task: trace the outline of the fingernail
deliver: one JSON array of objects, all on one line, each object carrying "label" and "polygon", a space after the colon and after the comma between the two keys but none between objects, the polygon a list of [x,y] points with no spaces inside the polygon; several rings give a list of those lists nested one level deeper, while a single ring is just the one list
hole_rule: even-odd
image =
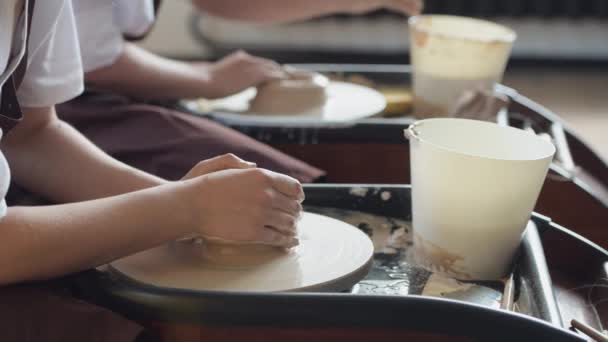
[{"label": "fingernail", "polygon": [[297,196],[299,201],[302,202],[304,200],[305,196],[305,194],[302,185],[298,182],[296,185],[296,190],[298,194]]}]

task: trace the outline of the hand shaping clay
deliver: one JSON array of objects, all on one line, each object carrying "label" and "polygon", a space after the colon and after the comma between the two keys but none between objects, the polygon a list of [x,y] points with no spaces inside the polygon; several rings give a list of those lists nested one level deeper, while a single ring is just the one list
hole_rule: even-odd
[{"label": "hand shaping clay", "polygon": [[320,112],[327,101],[327,94],[326,92],[329,82],[328,78],[318,73],[290,69],[286,69],[287,78],[283,79],[269,81],[259,86],[255,97],[251,100],[250,105],[249,112],[264,114],[307,114],[313,112]]}]

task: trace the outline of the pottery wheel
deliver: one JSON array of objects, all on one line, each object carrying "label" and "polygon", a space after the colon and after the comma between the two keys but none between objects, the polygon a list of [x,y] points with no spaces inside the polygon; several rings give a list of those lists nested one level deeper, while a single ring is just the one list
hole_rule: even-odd
[{"label": "pottery wheel", "polygon": [[379,92],[373,89],[356,84],[332,81],[327,87],[327,99],[325,105],[311,112],[301,113],[281,114],[249,113],[250,102],[256,95],[256,88],[249,88],[240,93],[221,99],[211,101],[205,100],[186,103],[188,107],[196,111],[212,112],[215,117],[227,120],[247,120],[266,123],[279,124],[334,122],[345,122],[367,118],[382,112],[386,106],[385,97]]},{"label": "pottery wheel", "polygon": [[373,245],[369,237],[355,227],[341,221],[324,216],[305,212],[299,224],[300,245],[287,252],[276,248],[266,249],[266,252],[247,257],[248,263],[234,263],[235,257],[230,255],[234,250],[228,249],[227,257],[218,259],[206,257],[201,245],[192,243],[174,242],[156,247],[115,261],[110,264],[109,270],[141,283],[159,287],[195,290],[270,292],[281,291],[339,291],[349,289],[366,275],[370,267],[373,254]]}]

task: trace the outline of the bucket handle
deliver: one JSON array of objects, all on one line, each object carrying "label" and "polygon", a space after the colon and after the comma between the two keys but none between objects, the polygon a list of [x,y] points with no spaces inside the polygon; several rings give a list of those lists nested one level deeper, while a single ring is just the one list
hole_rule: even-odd
[{"label": "bucket handle", "polygon": [[420,122],[414,122],[414,123],[410,125],[407,129],[404,130],[404,136],[407,140],[412,141],[413,139],[418,140],[420,140],[419,133],[418,129],[417,128],[420,124]]}]

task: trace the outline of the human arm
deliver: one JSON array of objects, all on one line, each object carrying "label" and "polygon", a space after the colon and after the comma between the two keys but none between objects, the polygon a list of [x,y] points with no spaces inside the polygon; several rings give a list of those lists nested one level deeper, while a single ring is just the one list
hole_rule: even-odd
[{"label": "human arm", "polygon": [[41,207],[10,207],[7,216],[0,220],[0,285],[29,280],[44,279],[100,265],[115,259],[192,233],[239,241],[253,241],[290,248],[296,244],[295,225],[301,209],[302,189],[298,182],[285,176],[262,170],[231,155],[226,155],[201,162],[186,175],[183,180],[124,194],[83,202]]},{"label": "human arm", "polygon": [[167,182],[124,165],[98,150],[77,133],[56,118],[51,108],[26,111],[25,121],[2,140],[2,149],[9,157],[15,179],[34,190],[42,189],[49,196],[57,201],[80,200],[104,197],[99,199],[45,207],[10,207],[7,216],[0,221],[0,284],[50,277],[88,268],[178,237],[193,233],[235,240],[256,241],[281,246],[294,246],[295,223],[301,209],[302,189],[298,182],[288,177],[257,169],[251,164],[229,155],[201,162],[179,182]]},{"label": "human arm", "polygon": [[[78,63],[68,63],[68,59],[78,55],[64,45],[52,48],[52,43],[70,35],[49,35],[47,40],[31,54],[31,62],[18,94],[25,116],[24,120],[3,138],[0,148],[9,158],[14,179],[34,192],[42,194],[57,202],[77,201],[81,202],[43,207],[9,207],[6,215],[0,218],[0,285],[35,279],[42,279],[91,267],[174,238],[194,233],[241,241],[254,241],[286,247],[295,245],[295,222],[301,209],[301,185],[289,177],[258,169],[231,156],[225,156],[199,163],[182,181],[169,182],[129,167],[109,157],[56,117],[52,104],[64,101],[81,90]],[[8,186],[8,176],[0,179],[2,190]],[[69,20],[59,20],[58,24],[71,26]],[[69,0],[62,15],[69,13]],[[51,8],[55,2],[41,2]]]},{"label": "human arm", "polygon": [[166,99],[203,97],[208,98],[216,98],[228,96],[250,87],[272,79],[283,77],[283,72],[278,64],[269,60],[249,55],[241,51],[232,54],[215,63],[205,62],[190,62],[174,60],[156,55],[131,43],[125,43],[121,54],[110,64],[85,73],[85,79],[91,86],[133,96],[142,99]]},{"label": "human arm", "polygon": [[50,206],[28,207],[9,207],[7,214],[0,222],[1,238],[0,247],[0,286],[23,281],[46,279],[94,267],[135,252],[158,245],[165,241],[180,237],[192,231],[192,227],[186,224],[186,215],[181,215],[185,210],[173,193],[173,184],[96,200]]},{"label": "human arm", "polygon": [[[283,211],[284,217],[268,215],[269,208],[256,199],[257,205],[249,201],[243,201],[238,192],[231,193],[232,208],[225,206],[226,202],[218,191],[227,190],[223,185],[218,186],[217,178],[228,177],[231,182],[237,184],[235,173],[241,181],[245,178],[273,182],[272,178],[277,176],[258,169],[232,170],[232,175],[215,174],[215,180],[202,177],[97,200],[60,205],[36,207],[10,207],[7,214],[0,223],[1,236],[0,261],[0,285],[24,281],[45,279],[101,265],[117,258],[131,254],[192,233],[234,240],[258,241],[277,246],[291,247],[298,243],[294,237],[295,228],[269,220],[291,220],[294,226],[297,214],[288,215]],[[291,233],[285,235],[274,229],[258,229],[266,224],[273,224]],[[205,193],[217,196],[205,198],[199,194]],[[275,204],[282,206],[287,203],[274,200]],[[254,196],[265,193],[253,191]],[[256,215],[259,219],[247,220]],[[219,205],[221,210],[213,211]],[[278,191],[271,196],[279,196]]]},{"label": "human arm", "polygon": [[232,0],[191,0],[199,9],[216,16],[237,20],[273,23],[291,22],[300,20],[304,20],[324,15],[339,13],[360,14],[384,8],[411,15],[421,13],[423,0],[334,0],[330,1],[324,0],[291,0],[287,2],[282,0],[252,0],[248,1]]},{"label": "human arm", "polygon": [[283,176],[259,169],[219,171],[211,174],[130,193],[91,201],[43,207],[10,207],[7,216],[0,221],[1,240],[0,257],[0,285],[30,280],[44,279],[100,265],[133,253],[192,233],[238,241],[255,241],[275,246],[292,247],[298,243],[295,233],[295,225],[300,211],[301,189]]},{"label": "human arm", "polygon": [[112,158],[95,146],[69,125],[57,118],[54,107],[44,107],[40,108],[24,108],[24,120],[3,139],[0,145],[9,162],[15,181],[27,188],[47,197],[55,202],[74,202],[110,196],[142,189],[163,184],[164,180],[126,165]]}]

